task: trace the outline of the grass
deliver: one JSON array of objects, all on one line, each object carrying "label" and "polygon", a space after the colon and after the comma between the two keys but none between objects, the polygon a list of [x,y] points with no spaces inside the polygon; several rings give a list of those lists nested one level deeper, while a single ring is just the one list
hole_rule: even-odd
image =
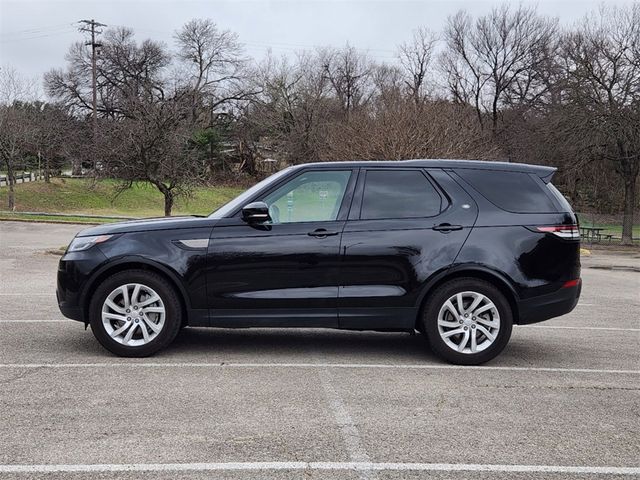
[{"label": "grass", "polygon": [[[87,179],[67,179],[56,178],[47,183],[40,181],[15,185],[16,205],[16,213],[2,214],[3,218],[12,215],[19,219],[21,212],[33,212],[104,215],[140,217],[162,216],[164,212],[163,196],[156,188],[143,182],[138,183],[116,196],[119,183],[114,180],[105,180],[97,182]],[[243,188],[225,187],[196,188],[191,198],[180,198],[175,201],[172,215],[191,214],[206,215],[242,192]],[[57,220],[70,222],[82,220],[78,218],[58,218],[46,217],[40,218],[24,215],[21,217],[33,220]],[[6,187],[1,187],[0,192],[0,200],[5,203]],[[89,219],[86,223],[102,223],[102,219]]]}]

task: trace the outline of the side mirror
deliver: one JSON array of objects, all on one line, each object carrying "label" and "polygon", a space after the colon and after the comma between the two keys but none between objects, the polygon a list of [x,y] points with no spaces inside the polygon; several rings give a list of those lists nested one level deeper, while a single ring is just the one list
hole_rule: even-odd
[{"label": "side mirror", "polygon": [[242,217],[246,222],[251,223],[262,223],[271,220],[269,213],[269,208],[267,204],[263,202],[257,201],[259,202],[253,202],[244,206],[242,209]]}]

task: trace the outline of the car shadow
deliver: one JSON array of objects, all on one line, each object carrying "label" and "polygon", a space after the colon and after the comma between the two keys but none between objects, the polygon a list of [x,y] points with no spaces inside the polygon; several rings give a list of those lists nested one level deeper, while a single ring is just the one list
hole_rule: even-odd
[{"label": "car shadow", "polygon": [[186,355],[193,357],[214,353],[218,356],[228,356],[241,357],[245,361],[264,361],[264,357],[281,361],[289,361],[304,362],[312,359],[338,362],[342,359],[351,362],[392,361],[400,363],[422,361],[436,358],[430,351],[427,343],[421,335],[412,335],[401,332],[355,332],[325,329],[233,329],[185,328],[178,336],[171,346],[165,350],[165,356]]},{"label": "car shadow", "polygon": [[[391,332],[349,331],[329,329],[268,328],[234,329],[189,327],[182,330],[172,344],[149,358],[159,361],[214,363],[310,363],[319,362],[334,363],[447,365],[433,353],[422,334],[411,335],[403,332]],[[522,339],[513,339],[498,357],[483,365],[490,366],[503,366],[534,367],[566,364],[567,359],[559,349],[545,348],[545,344],[532,338]],[[55,341],[55,352],[64,351],[67,356],[64,360],[69,361],[77,355],[94,359],[114,356],[101,347],[89,332],[79,331],[72,335],[65,335]]]}]

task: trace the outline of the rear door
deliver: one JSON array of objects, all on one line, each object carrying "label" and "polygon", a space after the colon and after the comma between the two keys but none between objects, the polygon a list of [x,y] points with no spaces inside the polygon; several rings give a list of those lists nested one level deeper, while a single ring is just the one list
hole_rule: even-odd
[{"label": "rear door", "polygon": [[477,215],[476,203],[446,172],[439,169],[401,168],[370,168],[361,170],[351,210],[343,232],[341,248],[342,262],[338,303],[340,328],[413,328],[424,283],[435,274],[445,270],[451,265],[472,228]]}]

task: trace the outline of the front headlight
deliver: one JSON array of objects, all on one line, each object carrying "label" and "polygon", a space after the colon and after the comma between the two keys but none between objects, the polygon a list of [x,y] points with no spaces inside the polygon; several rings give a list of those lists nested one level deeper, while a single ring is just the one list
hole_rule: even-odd
[{"label": "front headlight", "polygon": [[115,235],[100,235],[98,236],[78,237],[74,238],[68,247],[67,252],[74,252],[86,250],[97,244],[103,243],[113,237]]}]

